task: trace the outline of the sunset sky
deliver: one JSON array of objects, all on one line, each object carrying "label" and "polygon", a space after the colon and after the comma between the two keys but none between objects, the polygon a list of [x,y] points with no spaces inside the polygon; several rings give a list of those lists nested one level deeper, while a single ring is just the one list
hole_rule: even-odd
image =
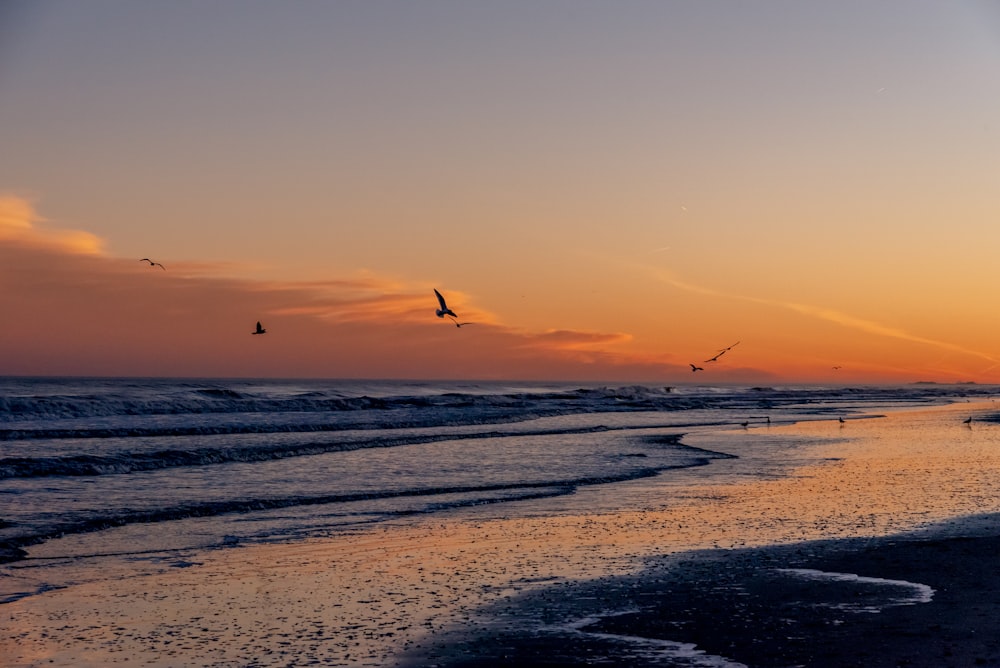
[{"label": "sunset sky", "polygon": [[[1000,381],[1000,3],[982,1],[628,1],[237,1],[15,0],[0,9],[0,374],[570,380],[723,383]],[[433,288],[443,291],[467,328],[436,318]],[[689,368],[737,341],[740,345],[695,375]],[[138,261],[145,256],[165,264],[166,272]],[[269,332],[251,337],[257,319]]]}]

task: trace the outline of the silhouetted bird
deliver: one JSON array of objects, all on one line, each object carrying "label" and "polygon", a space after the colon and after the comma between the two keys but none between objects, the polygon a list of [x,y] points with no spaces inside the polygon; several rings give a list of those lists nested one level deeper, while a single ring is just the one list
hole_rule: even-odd
[{"label": "silhouetted bird", "polygon": [[436,310],[437,317],[442,318],[447,315],[457,319],[457,315],[448,307],[444,298],[435,288],[434,291],[439,303],[439,309]]},{"label": "silhouetted bird", "polygon": [[717,361],[720,357],[740,343],[738,340],[737,342],[727,347],[720,350],[712,357],[704,361],[705,363],[709,362],[713,362]]},{"label": "silhouetted bird", "polygon": [[972,416],[970,416],[970,417],[963,421],[963,424],[969,425],[971,428],[971,424],[973,420]]},{"label": "silhouetted bird", "polygon": [[688,364],[691,368],[692,372],[703,371],[704,369],[693,364]]},{"label": "silhouetted bird", "polygon": [[260,321],[259,320],[256,324],[256,330],[252,333],[253,335],[264,334],[266,333],[266,329],[263,328]]},{"label": "silhouetted bird", "polygon": [[143,262],[147,262],[149,263],[151,267],[158,266],[163,270],[165,270],[165,268],[161,263],[152,261],[151,259],[147,258],[143,258],[138,261]]}]

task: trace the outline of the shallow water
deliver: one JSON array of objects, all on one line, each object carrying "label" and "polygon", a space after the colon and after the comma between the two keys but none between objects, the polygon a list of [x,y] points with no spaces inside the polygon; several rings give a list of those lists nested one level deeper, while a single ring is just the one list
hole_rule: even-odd
[{"label": "shallow water", "polygon": [[[888,417],[837,421],[833,416],[859,417],[859,402],[831,403],[809,413],[799,408],[771,411],[772,425],[756,421],[744,429],[747,410],[697,415],[657,412],[551,417],[544,427],[601,423],[630,430],[573,434],[572,446],[607,457],[639,460],[661,457],[659,438],[683,431],[686,447],[737,456],[614,483],[576,486],[571,493],[513,501],[465,506],[445,500],[441,508],[415,514],[395,512],[391,500],[312,505],[146,524],[67,536],[30,547],[30,559],[3,566],[1,580],[8,591],[34,593],[0,607],[6,644],[0,648],[9,665],[108,665],[120,660],[155,665],[304,665],[311,659],[327,665],[390,665],[406,656],[441,653],[434,640],[446,632],[474,633],[492,627],[550,623],[513,612],[504,618],[504,603],[529,590],[557,598],[568,583],[636,572],[651,558],[709,548],[738,548],[827,538],[881,536],[953,519],[957,529],[965,515],[1000,511],[1000,427],[976,421],[969,429],[960,420],[996,410],[991,402],[903,410],[870,402],[871,411]],[[489,459],[480,451],[463,453],[450,441],[412,447],[456,460],[486,481],[528,453],[514,435],[490,441]],[[563,435],[537,436],[537,468],[574,465],[560,462]],[[396,455],[409,446],[378,451]],[[793,414],[813,421],[790,423]],[[400,463],[387,455],[382,466]]]}]

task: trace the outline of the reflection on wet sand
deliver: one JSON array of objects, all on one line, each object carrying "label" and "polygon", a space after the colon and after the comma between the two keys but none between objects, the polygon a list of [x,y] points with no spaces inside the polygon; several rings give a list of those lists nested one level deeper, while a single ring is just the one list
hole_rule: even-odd
[{"label": "reflection on wet sand", "polygon": [[[694,550],[742,548],[820,539],[880,536],[972,514],[1000,511],[1000,425],[963,429],[961,420],[993,406],[965,404],[889,414],[883,418],[850,421],[842,430],[836,420],[688,435],[685,443],[741,456],[672,476],[586,489],[564,499],[465,509],[429,519],[417,517],[303,543],[252,546],[163,559],[157,573],[142,577],[117,577],[33,596],[2,606],[0,653],[6,665],[103,665],[135,661],[156,665],[284,665],[317,661],[324,665],[393,664],[396,657],[430,651],[436,635],[447,630],[474,633],[503,622],[503,602],[524,591],[557,596],[563,584],[637,572],[648,557]],[[136,559],[148,571],[149,561]]]}]

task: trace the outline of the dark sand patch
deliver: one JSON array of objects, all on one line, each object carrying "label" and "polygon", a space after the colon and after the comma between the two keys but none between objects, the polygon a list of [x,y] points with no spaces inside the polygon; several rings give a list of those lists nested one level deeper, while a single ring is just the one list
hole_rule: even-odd
[{"label": "dark sand patch", "polygon": [[[709,551],[656,561],[641,575],[567,584],[520,598],[514,608],[493,611],[493,629],[474,638],[443,638],[434,650],[415,659],[414,665],[469,666],[727,666],[1000,666],[1000,536],[936,537],[914,535],[874,540],[828,541],[765,549]],[[808,569],[830,574],[855,574],[862,579],[809,574],[786,569]]]}]

